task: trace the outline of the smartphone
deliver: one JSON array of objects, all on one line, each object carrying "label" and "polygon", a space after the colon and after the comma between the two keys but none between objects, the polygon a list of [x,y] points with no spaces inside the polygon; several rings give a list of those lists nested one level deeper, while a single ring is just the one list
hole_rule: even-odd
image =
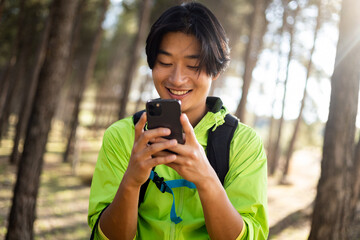
[{"label": "smartphone", "polygon": [[146,106],[147,119],[148,123],[147,128],[152,129],[162,127],[168,128],[171,130],[171,134],[163,138],[172,139],[176,139],[179,143],[183,144],[184,143],[182,126],[180,122],[181,108],[181,101],[174,99],[155,99],[147,101]]}]

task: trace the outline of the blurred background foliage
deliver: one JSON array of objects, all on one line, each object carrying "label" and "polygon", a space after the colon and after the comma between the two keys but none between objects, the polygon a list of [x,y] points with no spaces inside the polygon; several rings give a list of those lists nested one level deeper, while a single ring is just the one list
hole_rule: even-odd
[{"label": "blurred background foliage", "polygon": [[[239,117],[241,121],[255,128],[263,137],[269,160],[269,177],[283,184],[292,183],[287,171],[293,152],[309,149],[319,154],[323,145],[324,129],[328,117],[331,87],[330,80],[334,66],[340,16],[341,0],[198,0],[213,11],[227,32],[231,49],[231,62],[226,72],[213,84],[210,94],[219,96],[232,113]],[[47,154],[54,153],[62,161],[70,163],[74,175],[80,175],[84,182],[89,183],[104,129],[121,117],[128,116],[144,108],[145,101],[158,96],[151,80],[151,72],[147,66],[144,48],[145,38],[150,26],[164,10],[183,1],[175,0],[149,0],[149,8],[145,7],[147,0],[79,0],[72,27],[70,53],[59,97],[47,146]],[[30,89],[36,89],[36,82],[44,57],[44,39],[47,35],[51,0],[0,0],[0,153],[3,172],[10,171],[7,165],[12,163],[14,173],[21,154],[25,138],[26,127],[19,131],[19,123],[28,126],[29,114],[21,117],[26,108],[31,110],[35,91],[32,95]],[[2,215],[1,228],[5,227],[6,215]],[[138,30],[143,19],[142,35]],[[13,139],[21,132],[18,143]],[[150,16],[144,21],[147,10]],[[127,85],[130,92],[124,93]],[[18,152],[18,156],[13,158],[14,152]]]}]

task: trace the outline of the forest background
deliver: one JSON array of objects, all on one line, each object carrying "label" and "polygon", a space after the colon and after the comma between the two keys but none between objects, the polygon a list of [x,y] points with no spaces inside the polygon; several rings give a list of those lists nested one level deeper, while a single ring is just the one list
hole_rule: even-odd
[{"label": "forest background", "polygon": [[[171,0],[76,0],[72,1],[28,0],[0,0],[0,238],[15,239],[88,239],[90,232],[86,222],[89,188],[103,134],[110,124],[143,108],[146,100],[157,97],[144,51],[144,42],[151,23],[167,8],[183,1]],[[270,239],[360,239],[360,214],[359,199],[360,159],[356,119],[358,108],[358,87],[360,71],[360,0],[210,0],[202,2],[212,10],[223,25],[228,35],[231,48],[231,65],[213,85],[210,94],[221,97],[225,104],[241,121],[257,130],[263,138],[268,158]]]}]

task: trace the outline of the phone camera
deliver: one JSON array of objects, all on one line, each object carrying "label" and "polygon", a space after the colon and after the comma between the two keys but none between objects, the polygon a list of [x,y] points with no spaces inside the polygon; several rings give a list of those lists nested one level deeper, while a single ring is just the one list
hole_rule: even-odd
[{"label": "phone camera", "polygon": [[154,103],[156,104],[151,104],[148,106],[149,112],[150,115],[155,116],[160,116],[162,112],[161,104],[159,103]]}]

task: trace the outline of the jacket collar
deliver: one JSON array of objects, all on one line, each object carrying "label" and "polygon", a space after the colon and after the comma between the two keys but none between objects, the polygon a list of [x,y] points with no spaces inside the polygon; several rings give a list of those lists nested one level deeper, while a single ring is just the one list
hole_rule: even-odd
[{"label": "jacket collar", "polygon": [[195,132],[200,132],[204,130],[206,131],[210,129],[214,130],[225,122],[224,119],[228,111],[224,105],[223,107],[223,103],[221,99],[217,97],[214,97],[210,96],[212,97],[207,97],[206,103],[208,110],[207,114],[206,114],[194,128]]}]

